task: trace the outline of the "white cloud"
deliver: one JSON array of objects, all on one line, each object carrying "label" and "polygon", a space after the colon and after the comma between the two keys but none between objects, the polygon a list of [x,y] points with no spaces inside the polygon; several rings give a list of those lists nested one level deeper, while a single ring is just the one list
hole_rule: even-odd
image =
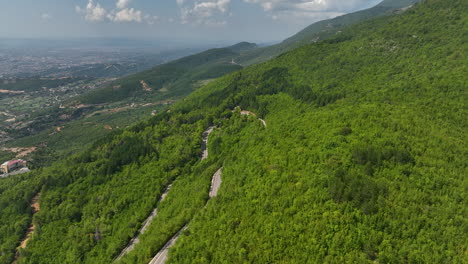
[{"label": "white cloud", "polygon": [[[319,20],[334,17],[363,8],[372,6],[382,0],[242,0],[246,3],[256,4],[261,6],[266,13],[273,19],[293,20],[302,21]],[[180,9],[182,23],[207,24],[224,24],[223,16],[228,12],[231,0],[175,0]]]},{"label": "white cloud", "polygon": [[43,13],[42,12],[41,17],[43,20],[48,20],[52,18],[53,17],[49,14],[47,13]]},{"label": "white cloud", "polygon": [[273,19],[294,20],[300,20],[304,18],[318,20],[334,17],[366,7],[370,7],[380,1],[378,0],[242,0],[245,2],[259,5],[267,12],[268,12]]},{"label": "white cloud", "polygon": [[[296,21],[301,23],[330,18],[373,5],[381,0],[241,0],[245,3],[260,5],[267,14],[273,19]],[[229,10],[232,0],[175,0],[180,9],[180,22],[184,24],[211,25],[217,26],[226,24],[226,18],[233,15]],[[153,24],[160,20],[156,17],[136,9],[130,7],[132,0],[113,0],[116,5],[107,9],[101,6],[98,0],[89,0],[85,7],[75,6],[76,13],[82,14],[87,21],[97,22],[101,21],[122,22],[132,22]]]},{"label": "white cloud", "polygon": [[231,0],[206,0],[202,1],[184,0],[176,0],[176,3],[180,6],[181,20],[182,24],[192,23],[196,24],[215,25],[223,25],[227,23],[223,20],[219,20],[219,16],[224,14],[228,11]]},{"label": "white cloud", "polygon": [[86,20],[92,22],[108,21],[113,22],[134,22],[138,23],[145,22],[152,25],[158,21],[158,17],[143,13],[143,11],[128,7],[131,1],[132,0],[116,0],[115,4],[115,8],[108,10],[104,9],[97,1],[95,4],[94,0],[89,0],[85,8],[79,6],[75,6],[75,11],[79,14],[83,14],[85,19]]},{"label": "white cloud", "polygon": [[310,0],[244,0],[244,2],[258,4],[266,11],[280,12],[287,11],[312,12],[349,12],[364,6],[364,7],[369,6],[378,2],[378,0]]},{"label": "white cloud", "polygon": [[[85,15],[85,19],[88,21],[93,21],[93,22],[97,21],[101,21],[105,19],[107,12],[104,8],[101,7],[99,3],[95,4],[93,0],[89,0],[85,10],[84,11]],[[74,8],[78,11],[79,9],[82,13],[81,7],[80,9]]]},{"label": "white cloud", "polygon": [[136,10],[132,8],[126,8],[124,9],[117,11],[119,12],[113,13],[108,15],[108,19],[115,22],[138,22],[138,23],[142,22],[142,11]]},{"label": "white cloud", "polygon": [[119,9],[123,9],[127,7],[131,1],[132,0],[118,0],[116,4],[116,7]]}]

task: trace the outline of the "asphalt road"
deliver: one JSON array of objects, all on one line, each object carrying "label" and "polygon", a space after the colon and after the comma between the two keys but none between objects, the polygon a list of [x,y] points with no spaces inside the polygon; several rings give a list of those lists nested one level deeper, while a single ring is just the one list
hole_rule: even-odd
[{"label": "asphalt road", "polygon": [[209,194],[210,198],[217,196],[222,181],[221,177],[222,173],[222,168],[221,168],[213,175],[211,185],[210,192]]},{"label": "asphalt road", "polygon": [[187,225],[186,225],[173,236],[163,247],[149,263],[150,264],[163,264],[167,261],[169,249],[173,246],[174,246],[179,237],[183,231],[187,229]]},{"label": "asphalt road", "polygon": [[[174,246],[179,237],[182,232],[188,228],[188,223],[172,237],[155,256],[148,264],[163,264],[167,261],[169,249]],[[221,167],[217,172],[213,175],[209,194],[210,198],[215,197],[217,194],[221,185],[222,179],[221,181],[222,169]],[[211,133],[216,127],[212,126],[205,130],[202,136],[202,150],[203,152],[201,160],[205,160],[208,156],[208,138]]]},{"label": "asphalt road", "polygon": [[[136,237],[132,238],[129,243],[122,251],[116,259],[116,261],[119,260],[126,254],[134,249],[135,245],[139,243],[139,236],[145,232],[150,225],[154,218],[157,216],[158,208],[156,207],[152,212],[149,217],[145,220]],[[168,193],[172,186],[173,185],[169,185],[161,196],[160,200],[158,202],[158,206],[160,202],[161,202],[166,198]]]},{"label": "asphalt road", "polygon": [[[251,115],[256,117],[257,115],[254,113],[250,111],[244,110],[243,109],[240,113],[242,114],[240,115]],[[261,121],[264,127],[267,127],[267,125],[266,121],[260,118],[257,119],[260,121]]]},{"label": "asphalt road", "polygon": [[204,159],[208,158],[208,138],[209,136],[213,131],[215,127],[213,125],[203,132],[202,137],[202,156],[201,160],[206,160]]}]

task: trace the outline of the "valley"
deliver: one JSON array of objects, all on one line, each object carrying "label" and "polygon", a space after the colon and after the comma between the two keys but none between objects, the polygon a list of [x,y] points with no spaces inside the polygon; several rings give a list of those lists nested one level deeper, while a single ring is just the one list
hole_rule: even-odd
[{"label": "valley", "polygon": [[[4,115],[0,128],[0,143],[9,148],[25,147],[39,149],[29,157],[35,167],[43,167],[64,156],[68,156],[81,150],[96,140],[115,130],[122,129],[162,111],[191,92],[212,81],[223,74],[240,69],[240,66],[230,64],[231,57],[245,51],[256,47],[256,44],[241,43],[229,47],[210,50],[154,67],[153,69],[121,78],[56,78],[6,79],[2,87],[11,91],[25,88],[29,91],[20,91],[16,96],[0,97],[0,112]],[[14,155],[10,152],[4,152],[0,154],[0,159],[7,160]]]},{"label": "valley", "polygon": [[[66,79],[56,87],[47,88],[47,87],[30,86],[29,90],[10,96],[0,98],[0,143],[4,146],[0,155],[0,159],[5,160],[13,156],[34,159],[34,151],[48,149],[55,152],[59,155],[69,155],[72,151],[64,152],[65,148],[71,150],[63,137],[69,139],[77,132],[76,127],[84,127],[91,128],[79,132],[84,141],[76,141],[75,144],[90,143],[99,137],[108,133],[115,129],[123,128],[143,118],[150,116],[152,112],[160,110],[174,102],[170,100],[164,100],[150,103],[129,101],[118,104],[102,104],[86,105],[73,101],[76,97],[114,82],[116,78],[94,80]],[[40,85],[48,85],[42,80],[28,80],[27,83],[36,82]],[[133,116],[134,120],[128,120],[128,116]],[[54,82],[54,78],[49,80],[45,82]],[[21,86],[21,81],[14,83]],[[20,150],[32,150],[30,151],[18,151]],[[89,134],[83,133],[89,131]]]},{"label": "valley", "polygon": [[[37,166],[44,166],[54,161],[59,157],[75,153],[95,140],[116,129],[124,128],[155,113],[221,76],[249,65],[263,62],[302,45],[333,37],[342,28],[371,18],[390,15],[418,1],[407,0],[394,4],[386,0],[373,8],[315,23],[279,44],[267,47],[259,47],[253,43],[243,42],[224,48],[213,49],[160,65],[149,70],[128,75],[131,71],[119,70],[115,72],[101,71],[102,62],[107,63],[106,69],[116,69],[116,64],[127,65],[137,65],[140,70],[145,67],[143,61],[155,64],[187,53],[194,52],[197,48],[190,50],[176,50],[161,52],[143,45],[136,53],[119,46],[119,42],[105,48],[103,53],[98,53],[99,49],[87,46],[67,60],[67,49],[76,50],[73,43],[64,43],[64,48],[54,48],[55,53],[42,49],[43,42],[38,42],[37,54],[30,54],[13,63],[31,64],[32,60],[37,67],[18,79],[7,75],[3,77],[1,89],[16,96],[0,97],[0,144],[10,147],[31,147],[38,148],[52,158],[36,162]],[[79,136],[73,147],[69,147],[65,141],[77,136],[74,132],[77,128],[90,133]],[[10,152],[2,152],[0,156],[0,160],[7,160],[14,155]],[[21,54],[23,48],[15,48],[12,54]],[[61,65],[62,70],[47,68],[55,65]],[[12,41],[5,41],[8,52]],[[40,74],[47,77],[30,77],[35,74]],[[145,52],[151,54],[149,57],[141,54]],[[115,77],[127,75],[122,80]],[[83,72],[82,66],[90,68]],[[116,62],[115,54],[119,54],[119,58]],[[260,120],[266,127],[266,121]],[[151,103],[157,107],[150,107]],[[86,119],[99,116],[99,118]]]}]

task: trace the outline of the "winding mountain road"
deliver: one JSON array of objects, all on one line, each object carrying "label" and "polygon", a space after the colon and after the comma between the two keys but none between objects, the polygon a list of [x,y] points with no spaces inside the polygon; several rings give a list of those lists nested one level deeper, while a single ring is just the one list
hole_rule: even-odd
[{"label": "winding mountain road", "polygon": [[[168,258],[168,253],[170,248],[174,246],[176,242],[184,230],[185,231],[188,227],[188,223],[174,235],[159,251],[155,256],[148,264],[165,264]],[[223,168],[220,168],[212,177],[211,185],[209,194],[210,198],[214,197],[217,195],[222,182],[221,177]],[[208,138],[215,128],[216,127],[212,126],[203,132],[202,137],[202,151],[203,151],[201,160],[205,160],[208,156]]]},{"label": "winding mountain road", "polygon": [[[139,236],[145,232],[151,223],[157,215],[158,211],[158,208],[156,207],[149,216],[144,222],[138,233],[136,237],[132,238],[128,244],[122,251],[116,259],[116,261],[120,260],[123,256],[134,249],[135,245],[139,243]],[[161,196],[160,200],[158,201],[157,205],[165,199],[172,186],[173,185],[169,185]]]},{"label": "winding mountain road", "polygon": [[204,159],[208,158],[208,138],[209,136],[213,131],[215,127],[216,126],[212,126],[203,132],[202,137],[202,156],[201,160],[206,160]]},{"label": "winding mountain road", "polygon": [[211,185],[210,192],[209,194],[210,198],[217,196],[218,192],[222,182],[221,176],[222,174],[222,169],[224,168],[221,168],[213,175]]},{"label": "winding mountain road", "polygon": [[[184,231],[188,228],[188,224],[187,224],[172,237],[163,247],[149,263],[150,264],[165,264],[168,258],[168,253],[170,248],[173,247],[183,231]],[[216,196],[217,196],[222,181],[221,179],[222,173],[222,169],[224,168],[220,168],[213,176],[212,178],[210,190],[209,194],[210,198],[210,199]]]},{"label": "winding mountain road", "polygon": [[163,247],[149,263],[150,264],[163,264],[167,261],[169,249],[173,246],[174,246],[176,242],[181,234],[181,233],[187,229],[188,225],[186,225],[174,235]]},{"label": "winding mountain road", "polygon": [[[243,115],[251,115],[255,117],[256,117],[258,116],[254,113],[250,111],[245,110],[241,110],[240,114]],[[264,127],[267,127],[267,125],[266,121],[260,118],[257,119],[260,121],[261,121]]]}]

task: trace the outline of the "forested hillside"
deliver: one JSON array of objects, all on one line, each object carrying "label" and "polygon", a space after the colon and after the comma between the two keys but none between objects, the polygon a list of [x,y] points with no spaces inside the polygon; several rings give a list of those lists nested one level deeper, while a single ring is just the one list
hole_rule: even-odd
[{"label": "forested hillside", "polygon": [[[0,263],[11,263],[15,257],[15,247],[19,245],[32,220],[36,228],[25,249],[20,249],[18,263],[112,263],[135,235],[156,206],[158,214],[133,250],[117,263],[148,263],[172,236],[187,225],[187,229],[169,252],[169,263],[466,263],[468,228],[466,201],[467,149],[467,36],[468,8],[464,0],[427,0],[401,13],[372,20],[347,28],[334,37],[286,53],[271,61],[233,73],[210,83],[151,119],[104,138],[82,153],[30,174],[0,180]],[[222,167],[222,183],[217,197],[209,198],[211,176]],[[216,126],[208,141],[209,157],[201,161],[203,132],[212,125]],[[33,216],[30,200],[39,193],[41,210]],[[162,193],[171,184],[166,200],[158,203]]]},{"label": "forested hillside", "polygon": [[184,96],[208,82],[226,74],[243,68],[239,65],[232,63],[232,59],[240,55],[240,53],[256,48],[256,44],[246,43],[240,43],[230,47],[209,50],[171,62],[157,66],[155,68],[139,73],[135,74],[119,80],[111,86],[89,93],[78,99],[81,103],[90,104],[127,100],[132,97],[149,98],[171,98]]},{"label": "forested hillside", "polygon": [[[235,45],[220,49],[213,49],[198,54],[160,65],[150,70],[112,81],[103,79],[95,80],[79,78],[36,78],[12,80],[0,80],[0,90],[18,90],[17,94],[5,93],[0,109],[0,129],[6,132],[5,136],[0,130],[0,145],[13,149],[20,147],[37,149],[26,158],[34,168],[43,167],[60,158],[84,150],[94,141],[111,132],[128,126],[166,108],[191,92],[227,73],[241,69],[241,66],[232,61],[233,57],[257,47],[252,43],[242,42]],[[1,151],[0,156],[0,163],[16,156],[11,152]],[[89,69],[98,75],[97,68]]]},{"label": "forested hillside", "polygon": [[[383,16],[402,11],[419,0],[386,0],[374,7],[315,23],[279,44],[261,48],[252,43],[242,42],[226,48],[210,50],[161,65],[147,71],[131,75],[109,84],[104,84],[96,80],[99,88],[90,92],[80,92],[71,98],[62,99],[65,103],[37,111],[37,105],[47,100],[37,93],[32,98],[27,94],[17,94],[17,101],[20,95],[28,99],[20,102],[7,100],[4,110],[21,109],[27,118],[19,118],[14,126],[6,129],[9,136],[0,141],[9,141],[6,146],[12,149],[19,147],[37,148],[33,155],[26,157],[35,167],[48,165],[59,157],[75,153],[88,147],[90,143],[115,129],[119,129],[147,117],[150,113],[159,111],[201,87],[221,76],[241,69],[249,65],[267,61],[283,53],[307,44],[333,37],[345,27],[376,17]],[[139,68],[144,69],[154,59],[150,56],[138,59],[139,63],[124,69],[117,64],[73,67],[65,70],[74,76],[104,76],[123,75]],[[57,85],[80,80],[75,78],[62,80],[44,80],[39,81],[22,80],[4,85],[6,89],[16,89],[23,88],[29,91],[28,85],[44,83],[52,85]],[[7,159],[12,153],[0,153],[0,157]],[[2,120],[14,120],[7,113]],[[54,93],[52,101],[63,97]],[[83,87],[94,89],[95,85],[91,84]],[[28,107],[33,109],[31,116]],[[3,97],[12,95],[3,93]],[[50,74],[59,69],[52,69]],[[37,87],[42,91],[42,84]],[[38,96],[40,100],[33,100]]]},{"label": "forested hillside", "polygon": [[[243,42],[229,47],[210,50],[161,65],[149,70],[129,76],[118,81],[113,85],[86,95],[79,99],[81,103],[98,103],[119,101],[134,97],[156,98],[165,97],[184,96],[203,85],[216,78],[238,70],[243,66],[255,64],[267,61],[285,52],[290,51],[301,46],[332,37],[345,27],[373,18],[391,14],[402,8],[408,7],[421,0],[386,0],[374,7],[364,10],[348,14],[332,19],[321,21],[313,24],[289,38],[279,44],[261,48],[252,43]],[[153,91],[142,92],[140,83],[143,79]]]},{"label": "forested hillside", "polygon": [[249,51],[241,55],[237,60],[244,65],[251,65],[267,61],[285,52],[290,51],[301,46],[323,40],[332,37],[344,28],[363,21],[382,16],[389,15],[396,12],[401,12],[401,9],[409,7],[421,0],[385,0],[371,8],[343,15],[338,17],[317,22],[307,27],[296,34],[278,44]]}]

